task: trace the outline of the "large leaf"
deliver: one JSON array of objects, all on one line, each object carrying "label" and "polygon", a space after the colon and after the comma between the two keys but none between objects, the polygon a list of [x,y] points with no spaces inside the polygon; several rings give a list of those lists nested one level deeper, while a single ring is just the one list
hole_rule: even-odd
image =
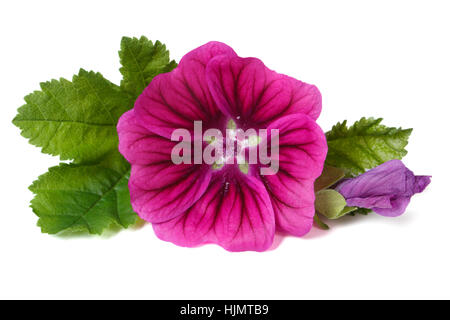
[{"label": "large leaf", "polygon": [[113,225],[125,228],[137,222],[137,215],[133,212],[130,202],[128,183],[130,166],[118,151],[118,138],[116,128],[119,117],[133,106],[135,100],[156,74],[170,71],[176,66],[175,62],[169,60],[168,52],[160,42],[152,42],[143,37],[139,39],[123,38],[120,51],[123,79],[120,87],[111,83],[99,74],[82,70],[70,81],[63,79],[42,83],[41,89],[25,97],[26,104],[20,108],[18,114],[12,122],[22,130],[22,135],[30,140],[32,144],[42,148],[42,152],[54,155],[59,155],[62,160],[73,160],[71,164],[64,163],[50,169],[29,187],[35,195],[30,205],[39,218],[38,224],[44,232],[54,234],[63,231],[86,231],[93,234],[100,234],[107,228]]},{"label": "large leaf", "polygon": [[54,155],[59,155],[62,160],[72,159],[78,162],[92,161],[117,148],[118,141],[116,129],[116,123],[121,114],[132,107],[133,102],[120,88],[107,80],[100,73],[88,72],[81,69],[78,75],[74,76],[72,82],[62,78],[58,81],[54,80],[40,84],[42,91],[37,91],[25,97],[26,104],[18,109],[18,114],[12,122],[21,129],[24,137],[28,138],[31,144],[42,148],[42,152]]},{"label": "large leaf", "polygon": [[328,146],[328,152],[325,164],[342,169],[349,175],[357,175],[377,166],[387,161],[394,159],[401,159],[408,152],[404,149],[408,142],[412,129],[392,128],[379,124],[383,119],[363,118],[347,128],[346,121],[336,124],[326,135]]},{"label": "large leaf", "polygon": [[32,209],[39,218],[38,224],[43,232],[53,234],[63,231],[87,231],[92,234],[100,234],[107,228],[114,225],[126,228],[136,222],[137,216],[132,209],[127,185],[130,169],[129,165],[116,151],[110,156],[100,163],[91,165],[67,164],[62,163],[58,166],[50,168],[48,172],[42,175],[30,186],[30,190],[36,194],[31,203]]},{"label": "large leaf", "polygon": [[121,86],[135,98],[141,94],[155,76],[161,73],[165,73],[174,69],[177,65],[175,61],[169,59],[169,53],[164,44],[158,41],[154,43],[143,36],[139,39],[135,38],[123,37],[121,43],[121,49],[119,53],[120,59],[122,66],[120,70],[123,76]]}]

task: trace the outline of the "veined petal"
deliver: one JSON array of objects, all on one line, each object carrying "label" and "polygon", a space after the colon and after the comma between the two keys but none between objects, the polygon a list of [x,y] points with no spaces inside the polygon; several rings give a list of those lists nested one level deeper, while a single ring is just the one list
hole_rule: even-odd
[{"label": "veined petal", "polygon": [[227,178],[216,175],[205,193],[193,206],[182,215],[165,223],[153,224],[154,231],[160,239],[182,246],[192,247],[207,243],[216,243],[230,251],[244,251],[248,250],[261,251],[267,250],[273,242],[275,227],[274,215],[268,194],[262,183],[255,178],[236,172],[234,177]]},{"label": "veined petal", "polygon": [[359,198],[365,198],[383,195],[389,196],[398,194],[403,195],[411,195],[411,191],[414,183],[414,174],[399,160],[391,160],[380,165],[362,174],[356,178],[345,180],[341,183],[339,185],[337,189],[346,199]]},{"label": "veined petal", "polygon": [[155,133],[169,138],[174,129],[183,128],[193,131],[194,121],[203,121],[204,127],[222,128],[225,122],[224,116],[218,108],[209,91],[205,75],[206,66],[212,58],[220,55],[231,56],[236,55],[231,47],[219,42],[210,42],[185,55],[181,60],[177,68],[170,72],[156,76],[135,102],[135,111],[141,125]]},{"label": "veined petal", "polygon": [[154,134],[137,122],[134,110],[130,110],[121,117],[118,124],[119,144],[119,150],[132,165],[129,183],[132,207],[142,218],[150,222],[161,222],[169,220],[181,214],[200,198],[206,189],[211,178],[211,172],[208,166],[204,165],[182,164],[176,165],[172,162],[171,155],[172,148],[178,143]]},{"label": "veined petal", "polygon": [[411,197],[407,196],[399,196],[399,197],[391,199],[390,202],[390,207],[386,208],[381,207],[377,207],[373,208],[374,212],[383,216],[390,217],[396,217],[404,213],[406,209],[409,204]]},{"label": "veined petal", "polygon": [[392,208],[390,196],[388,195],[381,195],[379,196],[375,196],[368,198],[363,198],[357,197],[346,199],[347,205],[350,206],[358,207],[371,208],[375,207],[380,208]]},{"label": "veined petal", "polygon": [[234,119],[240,128],[257,127],[264,128],[280,117],[299,113],[308,115],[314,120],[318,118],[321,110],[321,95],[317,87],[300,81],[282,74],[277,73],[267,68],[258,58],[242,58],[235,56],[218,56],[211,60],[207,67],[206,74],[209,87],[214,98],[220,109]]},{"label": "veined petal", "polygon": [[[279,171],[273,175],[261,175],[260,167],[256,166],[252,167],[252,173],[258,176],[265,185],[269,193],[275,214],[277,229],[297,236],[301,236],[307,233],[311,228],[315,211],[314,206],[314,181],[321,174],[327,150],[325,135],[321,129],[309,116],[298,114],[284,117],[272,123],[267,130],[270,135],[272,129],[279,129]],[[269,142],[271,138],[269,134],[268,138]],[[267,146],[270,147],[270,141]]]},{"label": "veined petal", "polygon": [[336,188],[346,199],[348,205],[371,209],[375,212],[384,216],[395,217],[401,215],[406,209],[412,196],[423,191],[431,181],[431,176],[417,176],[403,164],[401,160],[394,159],[386,162],[354,178],[348,179],[340,183]]}]

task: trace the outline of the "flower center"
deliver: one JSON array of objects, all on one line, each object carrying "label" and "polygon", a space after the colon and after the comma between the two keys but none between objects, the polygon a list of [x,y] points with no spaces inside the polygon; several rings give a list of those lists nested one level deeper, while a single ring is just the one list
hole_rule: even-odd
[{"label": "flower center", "polygon": [[[225,152],[221,156],[212,166],[212,169],[219,170],[223,168],[225,164],[229,164],[233,163],[238,165],[239,170],[245,174],[248,174],[249,164],[246,159],[246,149],[257,146],[261,141],[261,137],[259,137],[256,131],[251,129],[245,132],[237,128],[236,124],[233,120],[229,120],[227,124],[226,133],[226,138],[224,142],[224,148]],[[221,143],[214,139],[209,139],[208,144]]]}]

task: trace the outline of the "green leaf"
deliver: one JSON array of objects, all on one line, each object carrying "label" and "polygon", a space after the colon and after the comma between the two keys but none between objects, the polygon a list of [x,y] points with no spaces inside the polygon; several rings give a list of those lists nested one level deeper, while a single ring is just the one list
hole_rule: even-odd
[{"label": "green leaf", "polygon": [[328,188],[336,183],[341,180],[345,176],[345,172],[341,169],[330,166],[325,165],[323,169],[322,174],[316,180],[314,184],[314,188],[315,192]]},{"label": "green leaf", "polygon": [[394,159],[401,159],[408,152],[404,149],[408,142],[412,129],[407,129],[387,127],[380,124],[383,119],[363,118],[347,128],[346,121],[336,124],[326,135],[328,146],[328,152],[325,164],[343,169],[350,176],[360,174],[385,162]]},{"label": "green leaf", "polygon": [[130,170],[130,166],[121,156],[118,152],[113,152],[110,156],[100,163],[87,165],[73,164],[63,164],[50,168],[48,172],[40,176],[29,188],[36,195],[31,202],[32,209],[39,218],[38,224],[44,233],[54,234],[64,231],[87,231],[92,234],[100,234],[107,228],[113,225],[125,228],[137,222],[137,215],[133,212],[130,202],[130,198],[127,184]]},{"label": "green leaf", "polygon": [[70,81],[63,79],[42,83],[41,89],[25,97],[26,104],[19,109],[13,123],[21,129],[23,136],[29,139],[31,144],[42,148],[42,152],[60,156],[61,160],[74,160],[69,164],[64,163],[50,169],[29,187],[35,195],[30,205],[39,218],[38,224],[44,232],[54,234],[63,231],[87,231],[92,234],[100,234],[107,228],[113,225],[125,228],[139,220],[131,208],[128,186],[130,166],[118,151],[118,138],[116,128],[119,117],[133,106],[135,99],[157,74],[171,71],[177,64],[169,59],[169,53],[159,41],[153,43],[144,37],[138,38],[123,38],[120,51],[123,79],[120,87],[108,81],[101,74],[82,70]]},{"label": "green leaf", "polygon": [[24,137],[28,138],[30,143],[38,147],[42,147],[42,152],[54,155],[59,155],[62,160],[72,159],[76,162],[85,162],[94,160],[117,148],[118,141],[116,127],[118,118],[133,105],[133,101],[120,88],[107,80],[100,73],[88,72],[81,69],[78,75],[74,76],[72,82],[62,78],[58,81],[54,80],[49,82],[41,83],[41,91],[37,91],[25,97],[26,104],[18,109],[18,114],[12,122],[21,129]]},{"label": "green leaf", "polygon": [[158,41],[154,43],[143,36],[139,39],[135,38],[123,37],[121,43],[121,49],[119,53],[121,65],[120,71],[123,76],[121,87],[135,98],[137,98],[148,85],[155,76],[161,73],[171,72],[177,65],[175,61],[170,61],[169,53],[164,44]]},{"label": "green leaf", "polygon": [[332,189],[327,189],[316,192],[315,207],[316,211],[323,215],[329,219],[336,219],[340,217],[347,212],[343,213],[344,209],[346,206],[346,201],[344,197],[339,193]]}]

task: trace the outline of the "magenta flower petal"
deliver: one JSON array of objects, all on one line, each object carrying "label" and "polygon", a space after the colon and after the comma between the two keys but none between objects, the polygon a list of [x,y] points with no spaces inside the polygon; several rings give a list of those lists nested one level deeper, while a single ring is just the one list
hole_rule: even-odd
[{"label": "magenta flower petal", "polygon": [[268,131],[275,128],[279,130],[279,172],[274,175],[258,175],[264,183],[269,193],[274,210],[278,230],[298,236],[306,234],[311,228],[315,212],[314,203],[315,199],[314,192],[314,181],[321,174],[327,151],[326,137],[320,127],[308,116],[300,114],[283,117],[275,121],[269,126]]},{"label": "magenta flower petal", "polygon": [[209,42],[184,56],[176,69],[169,73],[161,74],[155,77],[150,84],[139,97],[135,104],[135,110],[139,123],[153,132],[165,137],[169,138],[175,128],[184,128],[192,131],[195,119],[203,121],[204,128],[220,128],[224,126],[225,117],[218,108],[209,91],[205,75],[206,66],[213,57],[222,55],[227,56],[232,56],[236,55],[231,47],[219,42]]},{"label": "magenta flower petal", "polygon": [[138,213],[140,217],[150,222],[163,222],[171,219],[183,213],[202,196],[208,185],[211,178],[211,170],[205,165],[190,165],[186,164],[174,165],[171,159],[171,150],[176,143],[153,133],[137,123],[134,110],[130,110],[121,117],[118,125],[119,143],[119,150],[132,165],[129,183],[131,202],[134,210]]},{"label": "magenta flower petal", "polygon": [[[321,108],[321,96],[316,87],[269,70],[256,58],[239,58],[230,47],[218,42],[211,42],[185,55],[177,68],[169,73],[156,76],[137,100],[133,110],[123,115],[119,122],[119,150],[132,165],[129,186],[133,208],[144,219],[152,223],[158,237],[182,246],[191,247],[206,243],[216,243],[231,251],[255,250],[262,251],[271,247],[276,229],[300,236],[306,233],[311,228],[314,212],[314,180],[320,175],[327,150],[324,134],[314,121],[319,116]],[[232,161],[258,147],[238,139],[236,132],[225,140],[241,147],[247,152],[230,151],[217,163],[209,165],[174,164],[171,160],[172,148],[179,143],[169,140],[175,129],[185,129],[192,134],[195,121],[201,121],[203,130],[211,128],[217,129],[225,136],[225,128],[230,118],[234,119],[237,129],[275,129],[280,131],[279,148],[279,169],[272,171],[273,175],[263,175],[259,169],[267,169],[261,161],[250,165],[248,172]],[[206,141],[202,147],[211,146],[211,141]],[[269,136],[267,142],[277,141]]]},{"label": "magenta flower petal", "polygon": [[254,177],[248,176],[236,171],[231,178],[224,178],[217,175],[212,181],[209,187],[200,200],[183,215],[165,223],[153,224],[155,232],[160,239],[172,242],[181,246],[191,247],[207,243],[216,243],[230,251],[242,251],[246,250],[263,251],[269,248],[273,241],[275,229],[274,215],[268,194],[263,184]]},{"label": "magenta flower petal", "polygon": [[406,167],[400,160],[391,160],[368,171],[355,178],[349,179],[338,185],[336,189],[345,197],[348,205],[371,209],[378,214],[385,216],[394,217],[404,213],[410,201],[410,199],[414,194],[422,192],[431,181],[430,176],[415,176],[413,172]]},{"label": "magenta flower petal", "polygon": [[314,120],[318,118],[321,110],[321,94],[316,87],[287,76],[275,72],[267,68],[258,58],[243,58],[229,55],[213,58],[208,65],[206,73],[210,89],[220,109],[234,119],[240,127],[266,127],[273,121],[283,116],[300,113],[309,115]]}]

